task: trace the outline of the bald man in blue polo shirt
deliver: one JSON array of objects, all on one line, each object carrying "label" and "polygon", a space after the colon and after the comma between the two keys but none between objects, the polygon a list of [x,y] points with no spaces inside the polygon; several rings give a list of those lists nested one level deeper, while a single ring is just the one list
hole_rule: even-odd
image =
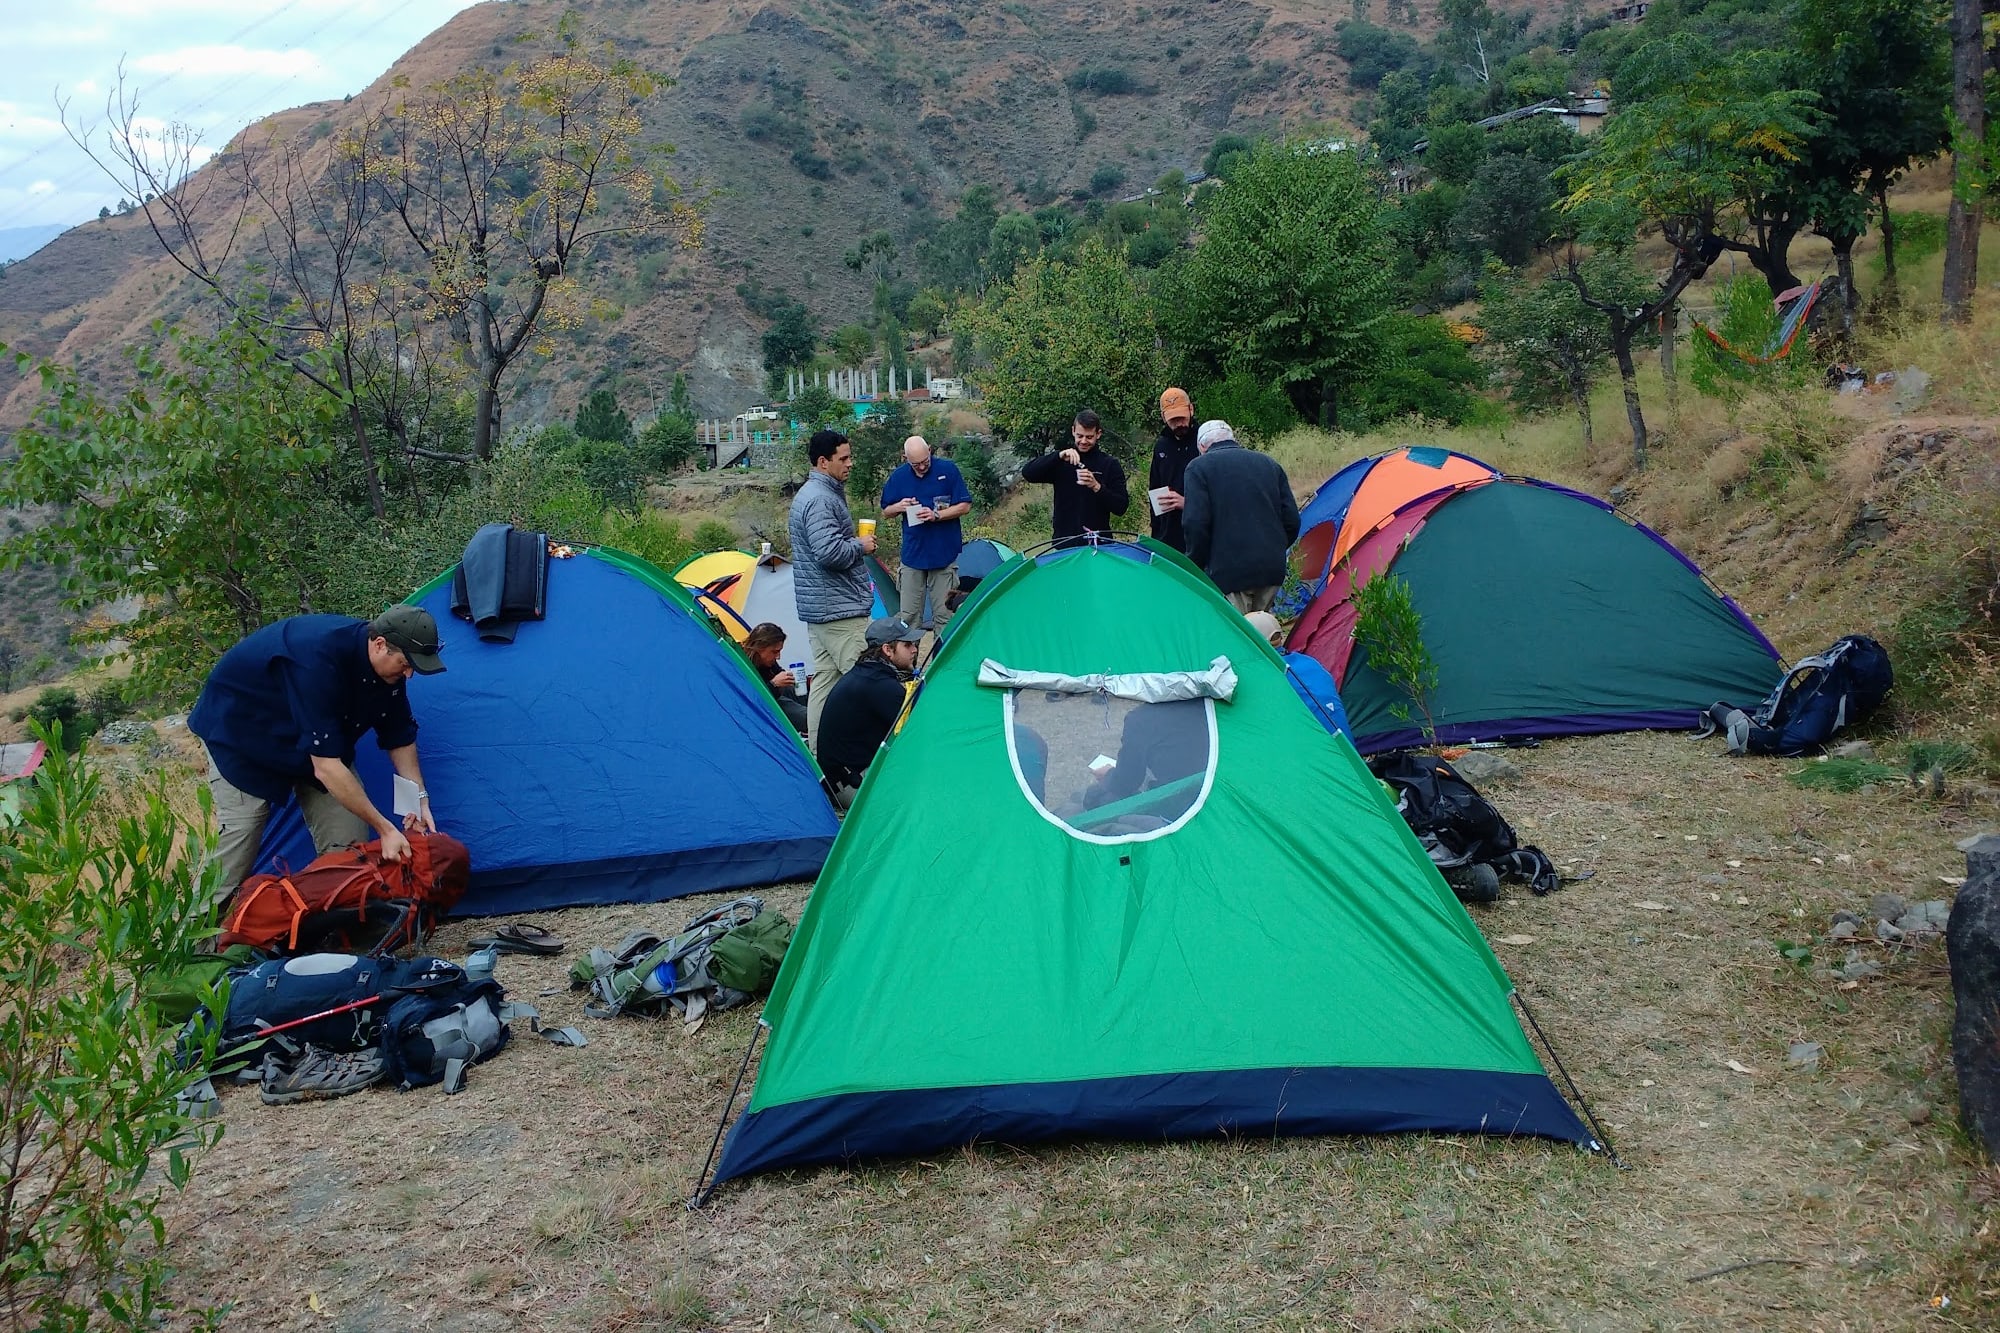
[{"label": "bald man in blue polo shirt", "polygon": [[202,741],[211,764],[208,779],[219,827],[217,858],[224,869],[219,893],[229,893],[253,871],[271,806],[296,796],[318,852],[380,837],[385,860],[401,860],[410,849],[404,830],[375,807],[351,767],[358,738],[372,730],[396,771],[418,787],[419,811],[407,818],[404,828],[437,831],[417,758],[415,722],[405,687],[411,675],[442,672],[437,626],[431,614],[415,606],[397,604],[372,621],[333,615],[296,616],[262,627],[228,650],[213,669],[187,722]]}]

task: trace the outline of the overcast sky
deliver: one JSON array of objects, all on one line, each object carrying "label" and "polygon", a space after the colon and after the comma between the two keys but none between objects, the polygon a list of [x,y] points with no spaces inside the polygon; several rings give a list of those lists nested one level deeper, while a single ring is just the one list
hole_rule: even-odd
[{"label": "overcast sky", "polygon": [[0,229],[85,221],[116,201],[120,191],[66,138],[56,110],[57,92],[70,100],[70,119],[99,123],[122,58],[128,87],[138,92],[142,116],[155,123],[182,122],[198,128],[203,146],[213,151],[246,125],[273,111],[360,91],[424,36],[475,0],[7,0],[0,35]]}]

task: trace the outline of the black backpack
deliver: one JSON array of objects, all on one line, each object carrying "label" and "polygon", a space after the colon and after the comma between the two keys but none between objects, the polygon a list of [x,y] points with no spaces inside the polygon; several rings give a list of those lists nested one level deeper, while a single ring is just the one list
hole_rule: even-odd
[{"label": "black backpack", "polygon": [[1367,760],[1369,769],[1397,792],[1397,809],[1459,897],[1491,901],[1492,893],[1468,893],[1457,872],[1472,867],[1487,867],[1499,877],[1529,884],[1535,894],[1543,895],[1561,886],[1560,876],[1552,861],[1541,850],[1520,843],[1507,821],[1448,762],[1433,755],[1401,752],[1375,756]]},{"label": "black backpack", "polygon": [[1887,652],[1871,637],[1851,634],[1840,639],[1824,652],[1798,661],[1765,702],[1749,712],[1720,702],[1708,709],[1699,733],[1705,736],[1720,730],[1726,733],[1731,754],[1796,756],[1823,746],[1839,731],[1864,719],[1883,701],[1893,684],[1893,672]]}]

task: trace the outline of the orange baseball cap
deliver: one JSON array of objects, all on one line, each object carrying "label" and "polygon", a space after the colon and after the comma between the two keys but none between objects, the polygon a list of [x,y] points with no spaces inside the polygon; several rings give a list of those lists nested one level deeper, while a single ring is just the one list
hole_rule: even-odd
[{"label": "orange baseball cap", "polygon": [[1177,387],[1170,387],[1161,395],[1160,404],[1162,419],[1170,424],[1177,420],[1185,420],[1191,422],[1193,418],[1193,408],[1189,397],[1185,391]]}]

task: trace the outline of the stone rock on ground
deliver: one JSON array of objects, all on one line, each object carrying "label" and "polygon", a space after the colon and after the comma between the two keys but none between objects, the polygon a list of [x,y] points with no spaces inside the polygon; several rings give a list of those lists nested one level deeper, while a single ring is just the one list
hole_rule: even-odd
[{"label": "stone rock on ground", "polygon": [[1969,1135],[1983,1146],[1989,1157],[2000,1161],[2000,846],[1968,851],[1968,881],[1961,888],[1949,916],[1946,943],[1956,1009],[1952,1046],[1960,1096],[1960,1116]]},{"label": "stone rock on ground", "polygon": [[99,730],[95,738],[98,744],[113,745],[148,744],[157,741],[157,733],[148,722],[130,719],[120,719],[108,723]]},{"label": "stone rock on ground", "polygon": [[1875,758],[1875,752],[1871,742],[1864,740],[1853,740],[1834,747],[1829,754],[1836,759],[1849,758],[1872,762]]},{"label": "stone rock on ground", "polygon": [[1924,932],[1942,933],[1947,926],[1951,908],[1949,903],[1943,900],[1931,900],[1915,904],[1894,922],[1905,934]]},{"label": "stone rock on ground", "polygon": [[1903,896],[1893,893],[1883,893],[1875,896],[1871,904],[1870,919],[1878,921],[1887,921],[1894,922],[1909,910],[1910,904]]},{"label": "stone rock on ground", "polygon": [[1454,769],[1465,779],[1476,786],[1483,782],[1506,781],[1519,778],[1522,772],[1512,761],[1495,752],[1473,750],[1451,763]]}]

